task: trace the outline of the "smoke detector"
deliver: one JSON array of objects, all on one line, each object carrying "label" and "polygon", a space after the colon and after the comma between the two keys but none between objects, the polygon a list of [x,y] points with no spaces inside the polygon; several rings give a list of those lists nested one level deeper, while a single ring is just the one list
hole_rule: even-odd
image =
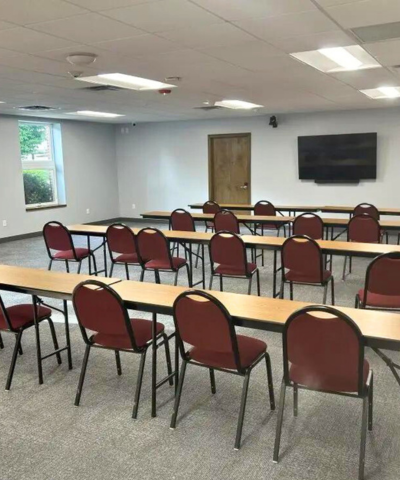
[{"label": "smoke detector", "polygon": [[87,53],[72,53],[66,57],[66,59],[70,64],[80,66],[86,66],[91,64],[95,62],[97,58],[97,54]]}]

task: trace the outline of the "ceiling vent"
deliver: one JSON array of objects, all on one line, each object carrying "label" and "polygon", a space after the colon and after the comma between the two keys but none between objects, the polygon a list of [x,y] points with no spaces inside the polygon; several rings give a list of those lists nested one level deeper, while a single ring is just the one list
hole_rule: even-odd
[{"label": "ceiling vent", "polygon": [[83,90],[94,91],[94,92],[111,91],[116,91],[125,90],[122,88],[110,85],[97,85],[95,86],[87,87],[83,88]]},{"label": "ceiling vent", "polygon": [[30,111],[48,111],[57,110],[57,108],[53,107],[44,106],[36,105],[32,105],[30,106],[24,106],[18,107],[19,110]]},{"label": "ceiling vent", "polygon": [[224,107],[213,105],[209,106],[206,106],[194,107],[194,109],[199,109],[205,111],[210,111],[220,109],[221,109]]},{"label": "ceiling vent", "polygon": [[393,39],[400,38],[400,22],[393,22],[384,24],[361,27],[355,28],[350,30],[353,34],[357,36],[360,41],[364,43],[384,41]]}]

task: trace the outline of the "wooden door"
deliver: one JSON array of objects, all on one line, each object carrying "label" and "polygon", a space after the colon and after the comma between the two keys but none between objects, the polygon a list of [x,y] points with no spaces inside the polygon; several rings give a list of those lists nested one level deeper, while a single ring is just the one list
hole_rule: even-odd
[{"label": "wooden door", "polygon": [[249,204],[251,199],[251,133],[244,133],[242,134],[233,134],[209,135],[209,198],[219,203]]}]

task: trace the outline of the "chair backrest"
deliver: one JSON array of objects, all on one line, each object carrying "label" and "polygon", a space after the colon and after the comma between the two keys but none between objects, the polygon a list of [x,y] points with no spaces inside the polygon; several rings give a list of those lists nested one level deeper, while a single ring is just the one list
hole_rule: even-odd
[{"label": "chair backrest", "polygon": [[210,260],[212,272],[214,272],[214,264],[217,264],[236,268],[239,275],[249,275],[245,244],[241,238],[235,233],[228,231],[222,231],[213,235],[210,241],[209,249],[210,255]]},{"label": "chair backrest", "polygon": [[364,299],[363,303],[367,304],[368,293],[391,296],[400,296],[400,252],[391,252],[380,255],[373,260],[369,265],[367,269],[365,282],[364,295]]},{"label": "chair backrest", "polygon": [[294,236],[287,238],[282,245],[281,254],[281,263],[284,270],[290,270],[305,276],[310,283],[318,283],[323,281],[323,266],[322,253],[320,248],[316,241],[309,237],[302,235],[294,235]]},{"label": "chair backrest", "polygon": [[322,219],[317,215],[313,213],[303,213],[295,218],[293,225],[293,235],[305,235],[315,240],[323,239],[324,225]]},{"label": "chair backrest", "polygon": [[61,223],[57,221],[52,221],[45,224],[43,228],[43,235],[46,246],[50,257],[52,258],[51,250],[56,251],[68,251],[72,250],[74,254],[74,258],[76,256],[71,234],[65,226]]},{"label": "chair backrest", "polygon": [[368,203],[361,203],[355,207],[352,213],[352,217],[353,216],[364,214],[367,214],[371,216],[377,220],[381,219],[380,218],[379,210],[373,205]]},{"label": "chair backrest", "polygon": [[214,219],[215,232],[224,231],[228,231],[233,233],[240,234],[240,229],[238,220],[234,213],[228,210],[221,210],[215,214]]},{"label": "chair backrest", "polygon": [[213,201],[208,201],[204,203],[202,209],[203,209],[203,213],[207,214],[209,213],[214,214],[221,210],[221,208],[218,203],[217,203]]},{"label": "chair backrest", "polygon": [[91,338],[89,338],[86,330],[105,335],[128,336],[131,340],[133,350],[137,350],[137,346],[128,313],[119,294],[102,282],[95,280],[87,280],[76,286],[73,292],[73,304],[76,315],[85,343],[92,344]]},{"label": "chair backrest", "polygon": [[106,236],[110,254],[111,258],[113,258],[113,253],[122,254],[132,254],[136,253],[136,245],[135,236],[132,230],[128,226],[121,223],[114,223],[107,228]]},{"label": "chair backrest", "polygon": [[254,207],[254,215],[261,216],[276,216],[276,210],[274,206],[271,202],[265,200],[261,200],[256,203]]},{"label": "chair backrest", "polygon": [[381,230],[379,222],[373,217],[367,214],[361,214],[353,217],[349,220],[347,232],[348,232],[348,241],[367,243],[380,243],[381,239]]},{"label": "chair backrest", "polygon": [[168,243],[168,241],[163,233],[155,228],[150,227],[141,229],[136,235],[137,247],[137,251],[139,259],[142,265],[144,265],[151,260],[155,260],[167,262],[172,269],[172,259]]},{"label": "chair backrest", "polygon": [[192,215],[187,211],[183,209],[176,209],[171,214],[170,223],[172,230],[183,231],[190,231],[195,232],[195,224]]},{"label": "chair backrest", "polygon": [[231,355],[238,371],[242,370],[239,353],[236,334],[232,319],[228,311],[222,303],[210,294],[202,291],[194,290],[188,290],[179,295],[176,299],[173,306],[173,314],[175,327],[179,341],[179,346],[182,358],[188,359],[188,355],[185,351],[184,343],[196,347],[207,350],[209,352],[216,352]]},{"label": "chair backrest", "polygon": [[[293,313],[285,323],[283,333],[283,350],[284,378],[287,385],[290,381],[289,367],[301,369],[303,378],[302,385],[317,390],[324,390],[323,385],[329,379],[335,379],[337,384],[346,385],[346,392],[356,392],[361,395],[364,389],[364,345],[360,329],[351,318],[334,308],[326,306],[308,306]],[[338,389],[332,391],[343,391]]]}]

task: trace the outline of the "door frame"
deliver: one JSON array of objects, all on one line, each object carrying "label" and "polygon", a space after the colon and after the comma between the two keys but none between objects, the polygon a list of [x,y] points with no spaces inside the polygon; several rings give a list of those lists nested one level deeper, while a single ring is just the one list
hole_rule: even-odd
[{"label": "door frame", "polygon": [[213,174],[214,160],[213,156],[212,143],[213,139],[221,138],[244,137],[250,138],[249,139],[249,188],[248,186],[249,204],[251,201],[251,185],[252,187],[251,176],[251,132],[244,133],[240,133],[218,134],[208,134],[208,180],[209,200],[214,200],[214,191]]}]

